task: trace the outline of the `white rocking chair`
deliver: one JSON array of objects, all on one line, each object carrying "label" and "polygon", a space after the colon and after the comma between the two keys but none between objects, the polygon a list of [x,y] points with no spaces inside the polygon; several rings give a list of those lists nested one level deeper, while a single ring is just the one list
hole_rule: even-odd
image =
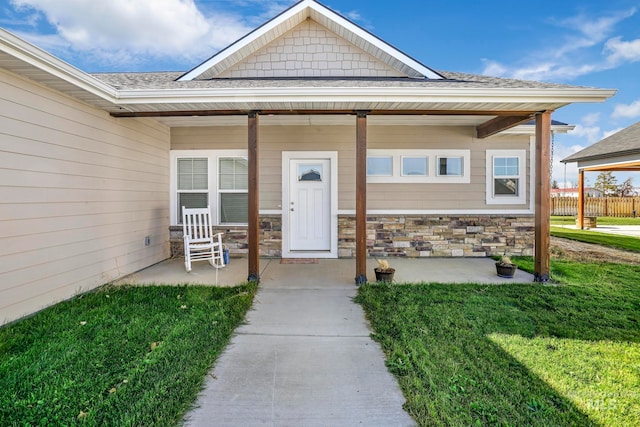
[{"label": "white rocking chair", "polygon": [[216,268],[216,282],[217,280],[217,269],[221,268],[225,266],[223,254],[222,233],[213,234],[211,221],[210,208],[196,208],[188,209],[182,206],[183,231],[185,263],[186,272],[191,272],[191,263],[197,261],[208,260],[211,265]]}]

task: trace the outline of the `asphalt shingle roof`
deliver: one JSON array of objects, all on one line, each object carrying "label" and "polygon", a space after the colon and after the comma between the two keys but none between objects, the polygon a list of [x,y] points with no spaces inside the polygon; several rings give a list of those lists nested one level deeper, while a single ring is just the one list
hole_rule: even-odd
[{"label": "asphalt shingle roof", "polygon": [[640,154],[640,121],[590,146],[563,159],[562,162],[568,163],[591,159],[597,159],[637,153]]},{"label": "asphalt shingle roof", "polygon": [[439,71],[446,79],[442,80],[432,79],[362,77],[358,78],[328,78],[324,77],[292,78],[258,78],[236,79],[219,79],[180,81],[176,81],[184,72],[153,72],[131,73],[97,73],[91,75],[119,90],[187,89],[191,88],[206,89],[250,88],[254,87],[267,88],[290,87],[325,87],[329,88],[342,87],[430,87],[439,88],[444,87],[467,88],[510,88],[517,89],[582,88],[584,87],[550,83],[502,78],[455,72]]}]

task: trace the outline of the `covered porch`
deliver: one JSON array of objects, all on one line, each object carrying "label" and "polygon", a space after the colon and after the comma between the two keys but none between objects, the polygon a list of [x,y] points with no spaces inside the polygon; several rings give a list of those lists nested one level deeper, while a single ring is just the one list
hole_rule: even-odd
[{"label": "covered porch", "polygon": [[[531,283],[535,276],[521,270],[517,271],[515,277],[510,279],[497,276],[493,260],[489,258],[431,258],[413,259],[400,258],[389,261],[396,270],[394,281],[400,283],[434,282],[439,283],[481,283],[492,284]],[[353,259],[283,259],[261,258],[259,273],[263,284],[279,288],[299,288],[320,289],[330,287],[353,288]],[[173,258],[154,265],[123,278],[118,282],[135,285],[169,284],[174,285],[188,284],[202,285],[233,286],[245,281],[248,264],[247,258],[232,259],[229,265],[217,271],[207,263],[194,263],[190,274],[185,271],[182,258]],[[370,258],[366,260],[366,269],[373,281],[373,270],[377,264],[376,259]]]}]

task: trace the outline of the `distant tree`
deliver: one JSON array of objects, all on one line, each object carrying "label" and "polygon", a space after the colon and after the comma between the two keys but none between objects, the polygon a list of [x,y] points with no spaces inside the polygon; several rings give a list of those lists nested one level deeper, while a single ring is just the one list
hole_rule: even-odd
[{"label": "distant tree", "polygon": [[603,196],[613,196],[617,194],[618,190],[617,179],[613,175],[611,171],[599,173],[594,184],[594,188],[602,193]]},{"label": "distant tree", "polygon": [[552,183],[552,184],[551,188],[553,189],[557,189],[559,188],[557,180],[553,180]]},{"label": "distant tree", "polygon": [[633,186],[632,178],[629,178],[626,180],[621,184],[617,186],[617,195],[620,197],[626,197],[634,195],[635,191],[634,187]]}]

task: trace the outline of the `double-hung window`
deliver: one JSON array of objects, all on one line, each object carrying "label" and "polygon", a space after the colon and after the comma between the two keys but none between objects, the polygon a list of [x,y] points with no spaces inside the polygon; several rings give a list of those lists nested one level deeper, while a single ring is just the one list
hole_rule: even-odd
[{"label": "double-hung window", "polygon": [[243,225],[248,222],[248,163],[246,150],[172,150],[171,155],[171,178],[170,182],[171,224],[180,224],[182,219],[181,207],[193,208],[210,206],[214,224],[222,225],[227,224],[236,224]]},{"label": "double-hung window", "polygon": [[526,187],[525,185],[526,177],[525,150],[487,150],[487,204],[522,204],[526,202]]},{"label": "double-hung window", "polygon": [[194,157],[190,158],[178,158],[176,163],[177,181],[177,201],[178,217],[181,217],[181,207],[192,208],[200,208],[209,206],[209,192],[208,159],[205,157]]},{"label": "double-hung window", "polygon": [[244,224],[248,223],[248,161],[246,157],[220,157],[218,160],[218,181],[220,224]]}]

